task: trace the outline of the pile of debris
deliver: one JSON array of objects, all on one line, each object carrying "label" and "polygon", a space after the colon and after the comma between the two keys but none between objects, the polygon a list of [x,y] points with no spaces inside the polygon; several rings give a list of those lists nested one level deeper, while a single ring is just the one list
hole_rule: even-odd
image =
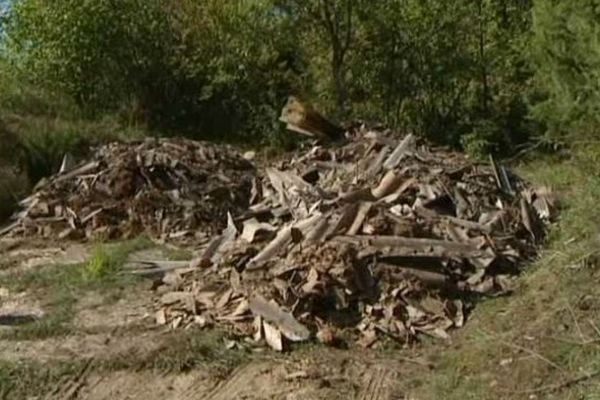
[{"label": "pile of debris", "polygon": [[315,337],[327,344],[350,338],[369,348],[385,336],[408,344],[424,334],[447,339],[449,329],[462,327],[476,297],[505,293],[524,262],[537,254],[547,224],[553,219],[556,207],[552,194],[546,188],[534,189],[492,159],[487,163],[476,163],[451,150],[429,146],[412,135],[400,137],[390,132],[359,127],[346,133],[294,98],[289,101],[281,115],[288,128],[322,141],[338,141],[331,145],[318,145],[257,170],[252,163],[228,147],[179,139],[156,139],[107,145],[98,149],[91,161],[55,175],[37,188],[34,194],[21,202],[22,209],[0,235],[46,237],[64,239],[125,238],[144,233],[156,238],[194,244],[198,250],[196,259],[185,262],[145,261],[132,263],[130,272],[157,277],[157,323],[175,328],[196,325],[226,328],[254,343],[265,340],[273,349],[282,350],[287,341],[302,341]]},{"label": "pile of debris", "polygon": [[282,350],[286,341],[302,341],[314,336],[324,343],[335,343],[341,338],[354,337],[361,345],[372,346],[385,336],[407,344],[423,334],[447,339],[449,329],[462,327],[471,305],[467,300],[478,295],[496,295],[507,291],[511,276],[518,272],[524,261],[534,256],[543,237],[545,225],[552,219],[555,208],[553,199],[547,190],[534,190],[493,160],[488,164],[471,162],[464,155],[446,149],[429,147],[411,135],[396,139],[392,134],[363,128],[348,134],[344,145],[318,146],[303,154],[265,169],[263,176],[253,182],[250,207],[244,212],[229,214],[227,228],[207,244],[190,263],[139,263],[137,273],[163,274],[157,286],[157,322],[174,328],[193,325],[226,327],[252,341],[265,340],[273,349]]},{"label": "pile of debris", "polygon": [[227,212],[242,213],[249,206],[251,183],[256,172],[253,164],[228,147],[182,139],[147,139],[142,141],[109,144],[97,149],[91,161],[62,172],[43,182],[31,196],[20,202],[22,210],[13,217],[13,223],[0,231],[0,235],[27,236],[66,239],[87,239],[98,238],[109,239],[133,237],[143,233],[159,239],[197,242],[224,229]]}]

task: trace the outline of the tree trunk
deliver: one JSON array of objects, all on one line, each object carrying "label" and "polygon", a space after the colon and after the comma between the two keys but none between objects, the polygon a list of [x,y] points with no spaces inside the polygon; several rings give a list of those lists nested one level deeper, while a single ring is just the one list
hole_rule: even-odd
[{"label": "tree trunk", "polygon": [[335,50],[334,48],[332,60],[332,75],[336,100],[336,111],[338,118],[343,118],[346,114],[347,91],[344,73],[344,57],[340,50]]},{"label": "tree trunk", "polygon": [[482,95],[481,103],[483,115],[488,116],[488,97],[489,93],[488,74],[485,55],[485,21],[483,0],[478,1],[479,15],[479,54],[481,71]]}]

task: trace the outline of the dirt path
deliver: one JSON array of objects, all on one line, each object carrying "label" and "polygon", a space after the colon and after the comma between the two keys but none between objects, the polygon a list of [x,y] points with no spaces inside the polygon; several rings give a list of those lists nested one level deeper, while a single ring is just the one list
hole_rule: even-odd
[{"label": "dirt path", "polygon": [[223,379],[217,379],[208,371],[201,368],[186,373],[172,374],[160,374],[150,371],[121,371],[104,374],[95,374],[83,369],[81,374],[72,376],[67,382],[62,382],[58,385],[59,389],[52,392],[48,399],[131,400],[157,400],[161,399],[184,400],[204,399],[209,400],[229,400],[236,399],[259,400],[327,400],[331,399],[382,400],[401,399],[393,391],[396,372],[384,363],[377,365],[360,366],[358,362],[344,363],[337,355],[329,354],[326,365],[315,360],[304,360],[304,369],[297,369],[294,365],[299,360],[259,360],[249,362],[235,369]]}]

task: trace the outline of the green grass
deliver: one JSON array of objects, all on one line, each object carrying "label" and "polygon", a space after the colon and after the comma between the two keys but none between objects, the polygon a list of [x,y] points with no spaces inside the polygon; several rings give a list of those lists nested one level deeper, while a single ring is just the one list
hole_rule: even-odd
[{"label": "green grass", "polygon": [[101,292],[107,300],[117,301],[123,292],[140,280],[132,275],[119,273],[121,268],[131,253],[151,247],[151,243],[148,239],[140,238],[133,240],[112,244],[97,244],[88,262],[82,264],[49,266],[29,271],[23,274],[18,274],[9,275],[6,280],[7,286],[11,292],[21,292],[26,291],[42,301],[48,313],[38,321],[18,327],[0,334],[0,338],[11,340],[32,340],[64,335],[72,331],[71,323],[74,312],[74,306],[78,300],[93,291]]},{"label": "green grass", "polygon": [[212,374],[217,377],[223,377],[236,367],[248,360],[250,356],[248,352],[242,349],[228,350],[225,345],[226,335],[218,331],[207,331],[192,330],[184,333],[175,333],[163,348],[157,349],[138,364],[161,373],[176,373],[187,372],[195,368],[209,366]]},{"label": "green grass", "polygon": [[0,361],[0,400],[26,399],[29,398],[41,398],[57,387],[64,378],[80,374],[86,367],[87,362],[83,361],[54,363],[51,367],[38,362],[14,363]]},{"label": "green grass", "polygon": [[127,260],[130,254],[142,250],[146,249],[152,246],[152,242],[148,239],[144,237],[140,237],[134,240],[127,241],[112,245],[108,245],[100,243],[95,246],[91,256],[87,263],[85,263],[82,276],[85,281],[92,282],[102,282],[118,276],[118,272]]},{"label": "green grass", "polygon": [[478,306],[466,327],[455,335],[451,348],[436,346],[429,350],[431,360],[437,367],[426,376],[410,377],[403,383],[404,389],[418,399],[519,399],[524,398],[553,399],[600,399],[600,375],[594,379],[576,380],[592,373],[600,373],[600,294],[600,263],[597,255],[600,250],[600,207],[596,201],[600,196],[600,178],[597,173],[599,166],[584,168],[585,155],[577,161],[541,160],[520,166],[520,173],[534,183],[552,186],[561,196],[564,207],[559,222],[553,227],[545,249],[537,260],[530,265],[519,281],[519,286],[514,295],[510,297],[485,301]]},{"label": "green grass", "polygon": [[172,261],[186,261],[190,260],[194,258],[193,252],[191,250],[170,245],[164,245],[159,247],[165,258]]}]

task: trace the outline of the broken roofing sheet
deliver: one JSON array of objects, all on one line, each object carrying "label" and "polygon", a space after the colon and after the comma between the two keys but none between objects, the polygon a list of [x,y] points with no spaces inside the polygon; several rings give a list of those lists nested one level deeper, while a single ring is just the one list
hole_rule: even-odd
[{"label": "broken roofing sheet", "polygon": [[243,211],[233,210],[227,218],[228,226],[199,250],[197,258],[181,268],[166,269],[157,287],[157,322],[174,328],[193,325],[224,327],[252,342],[265,342],[275,350],[282,350],[287,342],[308,340],[311,336],[329,344],[350,336],[363,346],[374,346],[383,336],[408,344],[422,334],[447,339],[449,329],[461,327],[471,306],[464,293],[492,295],[506,291],[509,276],[518,272],[524,261],[536,254],[544,229],[555,209],[551,194],[547,189],[534,190],[494,161],[490,164],[473,163],[460,153],[428,146],[410,134],[402,138],[362,128],[349,134],[350,138],[343,144],[317,147],[265,169],[253,180],[249,207]]}]

